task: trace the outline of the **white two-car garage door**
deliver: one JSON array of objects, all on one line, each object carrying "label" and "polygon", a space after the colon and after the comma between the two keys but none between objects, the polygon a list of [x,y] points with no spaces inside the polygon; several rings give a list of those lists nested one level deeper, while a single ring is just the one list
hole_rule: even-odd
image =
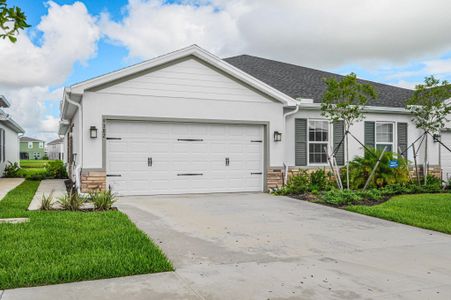
[{"label": "white two-car garage door", "polygon": [[222,192],[263,191],[263,131],[263,126],[257,125],[153,122],[108,120],[106,126],[106,159],[107,183],[113,191],[121,195],[141,195],[195,193]]}]

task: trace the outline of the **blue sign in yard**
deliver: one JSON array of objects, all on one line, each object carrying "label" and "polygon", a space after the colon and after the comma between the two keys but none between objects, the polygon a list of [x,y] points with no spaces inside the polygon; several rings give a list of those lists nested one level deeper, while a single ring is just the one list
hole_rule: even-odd
[{"label": "blue sign in yard", "polygon": [[396,168],[400,165],[399,164],[398,160],[390,160],[389,163],[389,167],[392,168]]}]

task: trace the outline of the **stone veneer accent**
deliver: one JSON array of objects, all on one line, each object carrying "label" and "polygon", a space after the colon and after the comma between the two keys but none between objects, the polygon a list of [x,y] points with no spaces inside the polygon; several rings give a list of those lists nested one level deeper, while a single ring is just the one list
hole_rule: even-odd
[{"label": "stone veneer accent", "polygon": [[81,192],[85,193],[89,192],[98,191],[104,191],[106,188],[106,172],[102,171],[85,171],[87,172],[82,172],[81,181]]}]

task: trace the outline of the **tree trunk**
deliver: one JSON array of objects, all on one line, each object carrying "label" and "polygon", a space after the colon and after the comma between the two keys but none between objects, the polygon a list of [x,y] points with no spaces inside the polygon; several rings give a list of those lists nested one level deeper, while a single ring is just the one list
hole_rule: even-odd
[{"label": "tree trunk", "polygon": [[428,166],[428,136],[426,133],[425,138],[425,146],[424,163],[423,170],[424,178],[424,182],[425,186],[427,184]]},{"label": "tree trunk", "polygon": [[346,176],[347,188],[349,191],[350,187],[350,178],[349,169],[350,171],[349,164],[349,149],[348,138],[349,134],[348,133],[349,127],[347,127],[345,135],[346,150],[345,148],[346,154]]}]

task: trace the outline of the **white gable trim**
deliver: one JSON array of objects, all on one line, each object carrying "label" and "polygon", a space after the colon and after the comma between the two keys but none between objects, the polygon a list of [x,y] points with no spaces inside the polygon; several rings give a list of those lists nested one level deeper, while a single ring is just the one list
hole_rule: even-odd
[{"label": "white gable trim", "polygon": [[146,70],[189,56],[193,56],[215,67],[232,76],[282,103],[286,106],[296,106],[296,101],[292,98],[266,84],[224,61],[218,57],[212,54],[196,45],[191,45],[191,46],[151,59],[135,65],[97,77],[71,86],[70,90],[71,94],[75,94],[82,95],[85,90],[105,84],[134,74]]}]

